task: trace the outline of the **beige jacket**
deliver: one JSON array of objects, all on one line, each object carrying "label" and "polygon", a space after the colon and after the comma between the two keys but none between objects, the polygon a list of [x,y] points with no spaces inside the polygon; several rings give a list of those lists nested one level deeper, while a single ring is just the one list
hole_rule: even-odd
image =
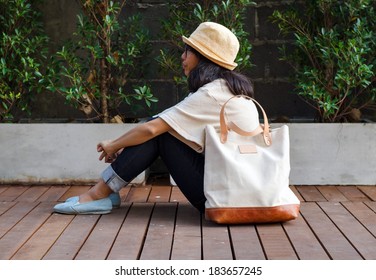
[{"label": "beige jacket", "polygon": [[[157,115],[171,126],[175,130],[170,133],[185,143],[198,152],[203,152],[205,147],[205,127],[209,124],[219,129],[219,114],[223,104],[234,95],[227,88],[226,81],[219,79],[205,85],[194,93],[192,93],[181,102]],[[252,131],[258,127],[259,123],[259,117],[256,107],[251,101],[241,98],[237,98],[230,101],[226,106],[226,111],[227,120],[233,122],[242,129],[246,131]]]}]

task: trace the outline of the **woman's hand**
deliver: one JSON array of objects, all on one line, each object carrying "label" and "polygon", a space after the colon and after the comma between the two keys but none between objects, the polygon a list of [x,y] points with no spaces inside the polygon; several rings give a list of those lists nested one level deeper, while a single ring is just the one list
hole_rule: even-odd
[{"label": "woman's hand", "polygon": [[117,158],[118,152],[117,154],[118,151],[113,149],[112,145],[111,145],[113,141],[111,140],[104,140],[106,141],[101,141],[101,142],[97,144],[97,151],[102,154],[100,154],[99,159],[100,161],[104,159],[105,162],[107,163],[111,163]]},{"label": "woman's hand", "polygon": [[104,160],[109,163],[113,162],[121,151],[125,148],[141,144],[163,133],[167,132],[172,129],[166,122],[159,118],[157,118],[150,121],[141,124],[130,130],[118,138],[114,140],[110,140],[102,141],[97,144],[97,151],[100,153],[99,160]]}]

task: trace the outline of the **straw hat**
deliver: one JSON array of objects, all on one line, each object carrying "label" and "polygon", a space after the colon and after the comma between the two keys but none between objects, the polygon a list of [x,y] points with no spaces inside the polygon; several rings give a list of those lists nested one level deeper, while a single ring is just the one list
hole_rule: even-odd
[{"label": "straw hat", "polygon": [[229,29],[222,25],[212,22],[204,22],[199,25],[195,31],[191,34],[189,38],[182,36],[183,42],[190,46],[196,50],[201,54],[210,60],[223,67],[227,69],[232,70],[238,65],[234,62],[236,58],[237,54],[239,50],[239,42],[237,38]]}]

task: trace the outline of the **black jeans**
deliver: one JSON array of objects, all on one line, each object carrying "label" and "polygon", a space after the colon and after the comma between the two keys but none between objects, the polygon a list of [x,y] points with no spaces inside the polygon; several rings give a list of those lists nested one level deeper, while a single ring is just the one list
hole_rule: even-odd
[{"label": "black jeans", "polygon": [[129,182],[150,166],[160,156],[175,182],[191,204],[195,207],[202,213],[204,212],[206,199],[204,195],[203,187],[204,175],[204,155],[195,151],[187,145],[168,133],[165,133],[142,144],[135,146],[125,148],[115,161],[111,165],[116,174],[121,177],[124,181]]}]

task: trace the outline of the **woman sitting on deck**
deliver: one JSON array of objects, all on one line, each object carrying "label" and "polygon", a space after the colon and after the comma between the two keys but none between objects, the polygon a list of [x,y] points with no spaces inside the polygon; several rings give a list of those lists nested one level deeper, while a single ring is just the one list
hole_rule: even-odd
[{"label": "woman sitting on deck", "polygon": [[[253,87],[250,81],[243,75],[232,70],[237,66],[235,61],[239,48],[239,42],[235,35],[227,28],[219,24],[211,22],[206,22],[199,25],[189,38],[182,36],[183,41],[186,45],[181,57],[184,74],[188,77],[188,86],[191,93],[181,102],[157,115],[153,120],[139,125],[115,140],[100,142],[97,146],[97,150],[100,154],[99,159],[111,164],[103,172],[101,178],[94,187],[79,196],[70,198],[64,203],[57,204],[54,208],[55,212],[67,214],[103,214],[110,213],[112,208],[121,204],[118,192],[148,167],[159,157],[163,160],[170,174],[190,203],[203,213],[205,209],[204,181],[205,141],[205,125],[213,125],[219,128],[219,115],[222,105],[231,97],[235,95],[244,95],[253,96]],[[258,113],[254,104],[242,98],[238,98],[226,106],[226,114],[245,130],[252,131],[259,126]]]}]

